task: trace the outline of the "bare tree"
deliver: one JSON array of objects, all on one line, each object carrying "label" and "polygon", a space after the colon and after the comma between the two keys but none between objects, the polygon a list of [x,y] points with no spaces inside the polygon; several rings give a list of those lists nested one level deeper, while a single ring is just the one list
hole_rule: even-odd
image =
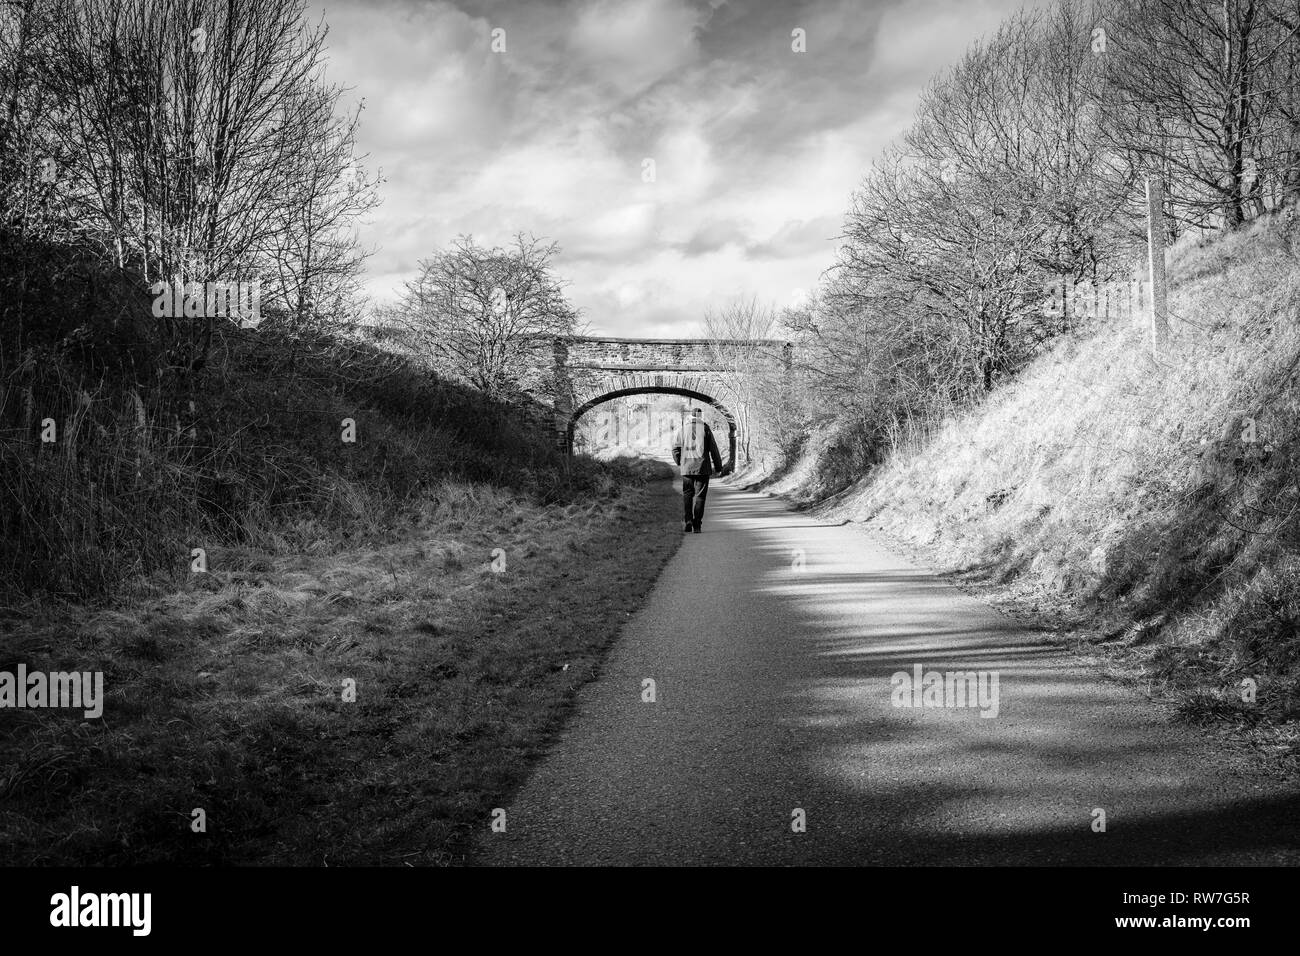
[{"label": "bare tree", "polygon": [[1258,166],[1260,175],[1253,199],[1270,209],[1300,199],[1300,7],[1284,0],[1270,0],[1261,7],[1263,41],[1278,52],[1263,61],[1260,80],[1264,93],[1263,114],[1271,119],[1263,125]]},{"label": "bare tree", "polygon": [[436,362],[440,371],[445,371],[492,395],[503,395],[514,389],[539,386],[551,369],[551,339],[574,334],[578,314],[564,296],[565,283],[556,277],[552,262],[560,250],[557,244],[518,234],[509,248],[476,245],[471,235],[459,237],[450,248],[420,263],[420,275],[407,285],[403,304],[407,329]]},{"label": "bare tree", "polygon": [[1178,220],[1194,225],[1235,227],[1264,211],[1265,177],[1278,166],[1264,146],[1278,135],[1283,116],[1279,106],[1293,101],[1295,76],[1276,69],[1290,55],[1296,32],[1295,16],[1278,15],[1280,4],[1271,0],[1133,0],[1115,4],[1110,15],[1106,112],[1111,118],[1115,148],[1126,155],[1132,168],[1164,177],[1172,210]]},{"label": "bare tree", "polygon": [[[921,315],[942,317],[950,329],[944,340],[959,348],[972,386],[987,391],[998,377],[1015,366],[1045,335],[1039,308],[1045,275],[1036,259],[1050,228],[1045,210],[990,169],[975,166],[943,167],[952,154],[944,152],[958,128],[937,115],[915,129],[903,147],[891,149],[855,195],[845,222],[845,236],[836,275],[828,290],[840,305],[885,324],[902,337]],[[945,180],[942,169],[953,169],[951,184]]]},{"label": "bare tree", "polygon": [[960,403],[976,399],[1021,366],[1066,325],[1044,311],[1045,286],[1056,277],[1105,281],[1126,266],[1128,237],[1122,213],[1132,184],[1116,171],[1098,106],[1106,63],[1092,43],[1099,13],[1079,0],[1061,0],[1052,10],[1018,13],[935,80],[923,95],[914,125],[876,161],[850,202],[838,259],[812,302],[783,316],[805,355],[799,379],[810,394],[812,417],[854,422],[868,458],[874,445],[922,429]]},{"label": "bare tree", "polygon": [[62,218],[51,205],[55,190],[48,174],[54,151],[49,128],[50,113],[59,109],[48,83],[48,53],[59,9],[53,0],[27,0],[0,5],[0,218],[0,226],[16,229],[21,236],[31,235],[33,230],[62,232]]},{"label": "bare tree", "polygon": [[[352,124],[332,120],[340,90],[321,84],[324,30],[306,25],[301,0],[61,0],[59,23],[51,51],[60,68],[48,76],[62,115],[57,127],[61,190],[72,220],[80,223],[84,239],[104,246],[118,266],[153,282],[247,281],[273,271],[285,278],[288,251],[299,256],[298,277],[312,273],[321,261],[311,243],[334,236],[345,221],[366,208],[366,201],[335,202],[322,216],[322,197],[336,196],[347,171],[340,159]],[[158,319],[158,340],[181,368],[200,366],[211,347],[216,315]]]},{"label": "bare tree", "polygon": [[276,205],[277,227],[269,230],[261,250],[270,279],[263,296],[268,308],[284,316],[293,330],[310,328],[356,310],[361,274],[370,252],[360,249],[355,224],[379,205],[378,187],[383,179],[377,174],[368,175],[354,156],[360,109],[345,118],[337,115],[338,88],[318,87],[304,94],[309,102],[292,108],[314,117],[314,124],[327,133],[308,144],[283,168],[283,198]]},{"label": "bare tree", "polygon": [[1125,272],[1137,252],[1140,221],[1132,216],[1131,201],[1139,182],[1135,169],[1115,162],[1102,104],[1108,53],[1105,5],[1087,0],[1058,0],[1058,4],[1036,16],[1024,42],[1033,65],[1029,79],[1032,90],[1015,122],[1008,129],[1018,136],[1030,138],[1036,145],[1016,174],[1026,190],[1040,197],[1051,225],[1039,257],[1046,272],[1079,281],[1105,282]]},{"label": "bare tree", "polygon": [[788,415],[790,400],[779,347],[755,344],[770,340],[779,330],[779,318],[775,309],[761,307],[753,296],[749,298],[737,297],[720,308],[707,310],[703,320],[705,334],[712,342],[710,349],[710,364],[728,379],[732,395],[732,410],[737,428],[738,454],[747,462],[755,459],[758,447],[766,450],[779,444],[778,436]]}]

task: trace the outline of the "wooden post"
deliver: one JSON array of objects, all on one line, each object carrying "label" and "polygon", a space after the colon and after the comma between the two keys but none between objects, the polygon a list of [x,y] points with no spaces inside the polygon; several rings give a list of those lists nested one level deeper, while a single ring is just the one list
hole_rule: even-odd
[{"label": "wooden post", "polygon": [[1164,248],[1165,235],[1163,211],[1163,191],[1161,181],[1156,177],[1146,177],[1146,188],[1148,215],[1148,238],[1150,294],[1150,314],[1153,355],[1157,355],[1165,343],[1169,334]]}]

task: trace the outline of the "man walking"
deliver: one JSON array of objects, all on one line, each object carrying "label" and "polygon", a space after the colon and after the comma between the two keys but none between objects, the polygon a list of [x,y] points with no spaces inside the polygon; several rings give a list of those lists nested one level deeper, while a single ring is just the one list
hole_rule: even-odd
[{"label": "man walking", "polygon": [[701,417],[702,411],[699,407],[692,409],[691,417],[675,435],[672,449],[674,462],[680,466],[681,471],[684,512],[684,533],[700,533],[709,480],[713,471],[722,472],[723,468],[719,451],[711,430]]}]

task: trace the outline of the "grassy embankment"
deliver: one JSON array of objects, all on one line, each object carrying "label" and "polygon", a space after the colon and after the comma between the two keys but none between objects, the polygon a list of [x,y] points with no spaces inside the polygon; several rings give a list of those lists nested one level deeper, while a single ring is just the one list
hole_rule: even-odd
[{"label": "grassy embankment", "polygon": [[[40,258],[7,269],[0,362],[0,520],[0,669],[103,671],[106,699],[100,720],[64,710],[0,709],[0,861],[11,864],[454,863],[561,724],[573,692],[596,672],[603,652],[680,540],[663,484],[648,463],[568,461],[498,408],[370,345],[352,340],[278,334],[270,321],[252,333],[225,329],[207,367],[175,380],[135,332],[148,300],[70,256],[63,270]],[[192,549],[206,551],[207,571],[192,571]],[[355,420],[356,442],[342,442],[342,419]],[[39,440],[45,418],[58,425],[55,442]],[[196,807],[206,812],[206,833],[192,827]],[[355,682],[355,702],[344,702],[345,681]],[[84,307],[52,309],[72,297]]]},{"label": "grassy embankment", "polygon": [[[1257,736],[1271,751],[1294,755],[1294,724],[1300,705],[1300,229],[1290,219],[1263,220],[1245,231],[1175,248],[1170,265],[1173,340],[1157,362],[1152,360],[1146,328],[1110,323],[1059,344],[979,407],[952,419],[928,439],[896,450],[880,468],[823,507],[829,514],[863,522],[919,550],[926,560],[1066,633],[1110,672],[1145,687],[1188,719],[1262,728]],[[820,470],[808,461],[797,463],[783,486],[793,490]],[[1248,678],[1257,684],[1255,702],[1248,699]]]}]

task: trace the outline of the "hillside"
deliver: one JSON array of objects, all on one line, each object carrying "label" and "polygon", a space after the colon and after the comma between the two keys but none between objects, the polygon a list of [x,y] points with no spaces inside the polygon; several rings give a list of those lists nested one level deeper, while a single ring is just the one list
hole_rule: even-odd
[{"label": "hillside", "polygon": [[72,709],[0,709],[0,857],[10,864],[453,863],[462,859],[467,836],[527,773],[527,769],[680,539],[652,464],[567,458],[513,410],[378,347],[356,330],[288,330],[273,317],[255,330],[219,325],[211,361],[187,369],[131,331],[144,327],[150,301],[134,282],[71,250],[37,248],[0,232],[0,637],[0,673],[98,673],[103,687],[99,716]]},{"label": "hillside", "polygon": [[1175,247],[1170,260],[1172,342],[1154,362],[1145,325],[1104,324],[1063,340],[979,406],[950,419],[934,435],[897,450],[857,484],[828,500],[814,485],[831,442],[823,435],[774,489],[823,499],[822,511],[873,527],[919,549],[926,560],[971,580],[995,584],[1021,608],[1037,610],[1061,627],[1081,628],[1083,649],[1097,649],[1158,696],[1171,696],[1186,717],[1286,721],[1300,708],[1300,324],[1300,224],[1290,215],[1266,218],[1239,232]]}]

